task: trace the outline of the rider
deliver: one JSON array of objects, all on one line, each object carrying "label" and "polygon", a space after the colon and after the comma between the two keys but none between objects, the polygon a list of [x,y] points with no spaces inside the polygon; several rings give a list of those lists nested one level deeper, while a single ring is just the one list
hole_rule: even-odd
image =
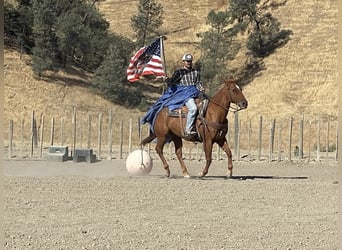
[{"label": "rider", "polygon": [[[185,96],[187,96],[187,100],[185,100],[185,105],[187,106],[188,110],[186,125],[185,134],[185,139],[190,139],[197,134],[196,132],[191,130],[197,113],[197,107],[194,98],[198,97],[199,91],[204,91],[203,85],[200,79],[200,72],[193,68],[192,60],[193,62],[193,57],[190,53],[185,53],[182,58],[183,68],[176,70],[172,76],[172,77],[166,80],[170,87],[177,85],[182,87],[182,90]],[[190,90],[194,94],[187,95]],[[192,91],[196,86],[197,91]]]}]

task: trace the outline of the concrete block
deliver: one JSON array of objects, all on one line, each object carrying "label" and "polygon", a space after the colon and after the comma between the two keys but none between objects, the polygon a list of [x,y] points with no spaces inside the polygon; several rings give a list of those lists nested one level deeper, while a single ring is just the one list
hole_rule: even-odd
[{"label": "concrete block", "polygon": [[52,161],[54,161],[63,162],[68,160],[68,147],[66,146],[50,146],[48,150],[47,157],[46,155],[47,160]]},{"label": "concrete block", "polygon": [[89,163],[92,163],[96,161],[96,154],[93,154],[93,149],[75,149],[74,156],[73,155],[73,160],[74,162],[78,162],[85,161]]}]

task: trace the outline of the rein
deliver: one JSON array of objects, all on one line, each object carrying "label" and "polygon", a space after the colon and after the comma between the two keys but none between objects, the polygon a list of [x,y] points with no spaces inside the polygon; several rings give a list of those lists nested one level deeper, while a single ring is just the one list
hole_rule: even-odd
[{"label": "rein", "polygon": [[[238,108],[240,107],[234,103],[235,107],[231,107],[231,106],[228,108],[227,108],[224,106],[218,103],[213,101],[211,97],[207,96],[206,96],[209,100],[209,101],[225,110],[225,111],[229,112],[230,111],[235,112],[233,113],[240,111],[241,109],[242,108]],[[230,94],[231,96],[231,93]]]}]

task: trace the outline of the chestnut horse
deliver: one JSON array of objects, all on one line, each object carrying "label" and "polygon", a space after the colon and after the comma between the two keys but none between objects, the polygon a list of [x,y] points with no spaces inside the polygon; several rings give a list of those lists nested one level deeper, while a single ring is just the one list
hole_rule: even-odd
[{"label": "chestnut horse", "polygon": [[[196,120],[195,124],[198,136],[199,137],[193,141],[199,141],[203,143],[206,160],[205,168],[199,173],[199,177],[203,177],[208,173],[209,167],[212,161],[212,154],[213,144],[216,143],[224,150],[228,158],[228,165],[227,178],[232,177],[233,164],[232,161],[232,154],[227,142],[226,137],[228,126],[227,116],[231,103],[238,105],[236,111],[247,108],[248,103],[240,88],[234,80],[226,80],[223,85],[215,95],[211,98],[209,100],[206,110],[202,112],[199,108],[199,114]],[[170,116],[167,107],[164,107],[156,116],[153,130],[149,136],[142,140],[141,145],[144,145],[151,142],[157,137],[156,151],[162,161],[167,177],[170,177],[170,172],[169,165],[164,156],[163,152],[164,144],[170,140],[174,142],[175,152],[181,167],[184,177],[189,178],[190,176],[182,158],[182,141],[186,119],[186,116],[182,118],[175,116]],[[179,122],[181,118],[183,122]]]}]

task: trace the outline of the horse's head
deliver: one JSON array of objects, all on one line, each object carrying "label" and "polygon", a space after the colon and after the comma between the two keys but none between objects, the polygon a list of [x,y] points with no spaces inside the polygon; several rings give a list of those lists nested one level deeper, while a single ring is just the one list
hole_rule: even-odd
[{"label": "horse's head", "polygon": [[238,110],[245,109],[246,109],[248,105],[248,101],[247,100],[242,92],[242,89],[237,85],[236,81],[228,80],[230,81],[225,82],[226,87],[227,87],[230,94],[230,98],[231,98],[230,102],[235,104],[238,106]]}]

